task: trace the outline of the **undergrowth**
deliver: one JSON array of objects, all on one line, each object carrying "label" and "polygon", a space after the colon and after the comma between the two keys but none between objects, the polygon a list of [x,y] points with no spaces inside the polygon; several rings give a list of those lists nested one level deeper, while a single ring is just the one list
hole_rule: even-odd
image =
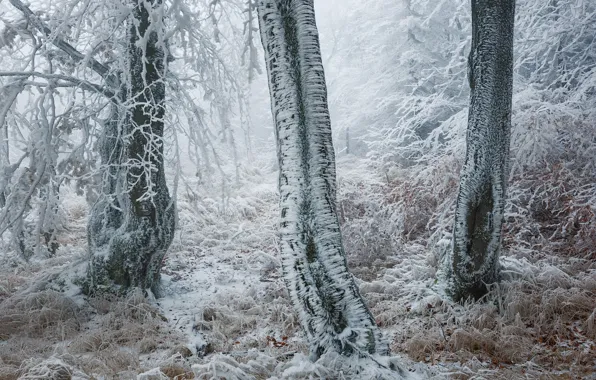
[{"label": "undergrowth", "polygon": [[[582,378],[596,371],[596,337],[595,333],[596,301],[596,191],[591,149],[567,146],[558,153],[549,154],[547,159],[515,171],[510,178],[503,236],[501,283],[493,286],[489,294],[481,301],[455,304],[445,297],[437,273],[443,269],[445,254],[449,250],[460,158],[447,153],[439,160],[422,158],[423,165],[408,168],[390,167],[384,177],[372,182],[367,178],[351,176],[341,182],[340,214],[349,263],[357,269],[353,271],[365,281],[360,287],[379,325],[393,333],[393,351],[407,353],[411,359],[432,364],[451,363],[449,373],[456,378],[468,378],[479,375],[495,378],[557,378],[572,375]],[[582,141],[593,141],[592,130]],[[562,140],[578,131],[560,134]],[[372,232],[362,236],[364,230]]]},{"label": "undergrowth", "polygon": [[[443,295],[438,278],[444,252],[448,250],[459,163],[456,158],[442,160],[419,171],[395,168],[384,172],[376,164],[347,157],[340,160],[338,208],[348,263],[377,322],[390,338],[394,354],[407,354],[412,361],[426,364],[454,378],[550,378],[571,373],[583,376],[593,373],[596,348],[596,268],[593,245],[595,196],[593,172],[563,156],[511,176],[505,225],[501,284],[493,286],[483,301],[454,304]],[[62,292],[29,287],[33,274],[43,274],[44,264],[63,268],[77,254],[63,247],[54,258],[5,269],[0,281],[0,379],[72,378],[213,379],[220,377],[246,379],[341,377],[355,380],[364,373],[357,363],[343,363],[331,357],[315,364],[306,359],[307,347],[284,287],[276,251],[275,223],[277,210],[274,184],[260,184],[254,179],[251,193],[230,193],[224,201],[190,193],[180,198],[180,230],[162,270],[178,292],[193,292],[192,271],[211,266],[212,295],[197,293],[196,305],[186,306],[193,321],[192,332],[205,341],[201,347],[189,345],[188,333],[178,329],[179,320],[168,319],[159,304],[135,291],[125,298],[72,299]],[[82,230],[69,233],[78,242]]]},{"label": "undergrowth", "polygon": [[2,330],[0,349],[0,379],[64,379],[67,374],[73,375],[76,371],[79,375],[113,377],[125,371],[141,371],[139,355],[165,349],[183,339],[170,330],[165,323],[164,318],[154,306],[150,305],[140,291],[134,292],[125,298],[101,299],[93,299],[81,306],[65,295],[52,290],[21,295],[16,295],[0,304],[0,323]]}]

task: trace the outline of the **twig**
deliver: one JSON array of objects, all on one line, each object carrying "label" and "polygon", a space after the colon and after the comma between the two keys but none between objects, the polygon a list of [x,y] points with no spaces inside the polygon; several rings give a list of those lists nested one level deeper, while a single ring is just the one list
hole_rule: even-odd
[{"label": "twig", "polygon": [[45,25],[43,21],[38,18],[30,8],[19,0],[9,0],[12,5],[23,13],[27,19],[31,22],[33,26],[47,37],[50,38],[52,43],[67,54],[74,60],[77,62],[81,62],[86,61],[86,64],[94,71],[107,81],[105,82],[112,88],[118,88],[118,81],[116,76],[109,74],[109,68],[93,58],[86,56],[77,50],[71,45],[57,36],[52,36],[52,32],[50,28]]},{"label": "twig", "polygon": [[432,316],[432,317],[437,323],[441,331],[441,334],[446,343],[448,343],[448,339],[447,339],[444,331],[440,323],[436,318],[437,317]]},{"label": "twig", "polygon": [[89,90],[99,93],[111,99],[115,99],[115,94],[99,85],[83,80],[68,76],[59,74],[51,74],[32,71],[30,72],[0,72],[0,77],[10,76],[13,77],[38,77],[50,80],[61,80],[73,83],[82,87]]}]

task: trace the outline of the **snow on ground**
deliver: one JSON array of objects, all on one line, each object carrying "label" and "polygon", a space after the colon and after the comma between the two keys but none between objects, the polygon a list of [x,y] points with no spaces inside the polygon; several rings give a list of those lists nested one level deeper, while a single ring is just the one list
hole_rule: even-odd
[{"label": "snow on ground", "polygon": [[[155,301],[171,324],[188,338],[187,347],[199,355],[212,352],[211,365],[224,371],[231,366],[236,368],[243,361],[265,360],[270,369],[256,370],[257,374],[266,378],[280,377],[285,378],[334,378],[338,376],[324,366],[311,363],[307,358],[307,345],[303,340],[293,312],[287,298],[276,253],[277,249],[276,234],[277,203],[276,174],[271,171],[266,177],[258,178],[244,189],[241,196],[226,200],[229,210],[222,219],[210,219],[211,225],[205,227],[202,234],[195,234],[191,223],[185,224],[174,243],[163,269],[165,297]],[[183,200],[179,203],[181,218],[197,217],[194,203]],[[210,364],[200,364],[196,367],[205,370]],[[338,362],[338,358],[327,358],[329,363]],[[255,369],[243,368],[246,372],[254,374]],[[417,369],[415,363],[408,363],[411,369]],[[214,203],[196,200],[196,204]]]},{"label": "snow on ground", "polygon": [[[276,172],[268,168],[245,173],[242,184],[223,198],[199,191],[199,184],[188,184],[196,191],[179,191],[179,229],[162,269],[163,281],[160,298],[147,300],[138,292],[125,299],[84,299],[69,279],[84,266],[86,206],[74,198],[67,201],[68,227],[60,236],[62,246],[56,258],[38,258],[26,265],[4,254],[0,272],[0,379],[49,378],[66,370],[75,379],[164,379],[168,378],[229,379],[344,379],[390,378],[394,376],[358,361],[345,362],[331,354],[314,364],[307,359],[307,348],[286,295],[277,257],[276,225],[277,215]],[[351,157],[339,160],[340,201],[338,205],[349,262],[372,313],[389,338],[396,357],[392,359],[414,378],[509,379],[596,379],[596,310],[596,266],[585,260],[545,255],[536,257],[509,249],[502,260],[504,281],[492,291],[485,303],[452,304],[443,294],[437,275],[441,254],[449,245],[447,237],[431,248],[426,235],[410,239],[402,237],[398,227],[409,216],[391,208],[395,199],[386,194],[389,183],[371,164]]]}]

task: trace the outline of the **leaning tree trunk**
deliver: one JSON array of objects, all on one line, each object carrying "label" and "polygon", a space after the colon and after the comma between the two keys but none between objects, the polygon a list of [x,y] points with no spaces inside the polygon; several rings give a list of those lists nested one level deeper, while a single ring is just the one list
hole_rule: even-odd
[{"label": "leaning tree trunk", "polygon": [[472,44],[469,60],[469,81],[471,89],[471,102],[469,111],[466,158],[462,171],[455,216],[453,251],[450,270],[452,282],[450,292],[454,299],[459,300],[471,297],[478,299],[488,291],[486,285],[498,281],[498,265],[508,168],[511,120],[513,53],[513,33],[515,0],[472,0]]},{"label": "leaning tree trunk", "polygon": [[126,85],[121,92],[121,102],[126,105],[123,120],[120,119],[117,107],[113,107],[112,118],[107,125],[107,131],[102,148],[102,158],[108,167],[110,182],[104,191],[116,197],[104,196],[93,209],[89,229],[89,240],[94,260],[90,267],[91,293],[105,286],[120,285],[124,290],[130,287],[157,290],[161,264],[167,250],[172,241],[174,228],[174,207],[167,188],[164,169],[163,142],[165,103],[165,74],[166,66],[165,45],[162,22],[151,17],[152,7],[162,7],[161,0],[133,0],[133,9],[130,23],[128,47],[129,61],[129,72],[121,77]]},{"label": "leaning tree trunk", "polygon": [[279,182],[281,217],[280,230],[280,246],[283,272],[290,297],[305,331],[313,359],[331,349],[345,355],[365,355],[371,353],[388,354],[388,346],[363,300],[347,267],[336,209],[336,175],[326,88],[312,0],[258,0],[258,9],[262,43],[264,47],[277,142],[277,151],[280,171]]}]

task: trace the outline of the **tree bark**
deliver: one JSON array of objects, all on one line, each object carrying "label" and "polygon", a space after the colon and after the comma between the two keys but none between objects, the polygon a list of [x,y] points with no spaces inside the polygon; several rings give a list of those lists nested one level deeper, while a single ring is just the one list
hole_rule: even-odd
[{"label": "tree bark", "polygon": [[0,107],[0,167],[2,171],[0,173],[0,208],[5,206],[6,197],[5,190],[13,173],[8,169],[7,169],[10,164],[10,152],[9,145],[8,126],[6,122],[6,117],[8,114],[20,92],[24,89],[24,85],[18,81],[0,89],[0,100],[2,104]]},{"label": "tree bark", "polygon": [[462,171],[455,215],[454,240],[450,271],[451,282],[449,289],[452,297],[457,300],[482,297],[487,291],[486,285],[498,281],[498,263],[508,171],[511,118],[513,57],[514,0],[472,0],[472,44],[469,59],[469,78],[471,97],[468,122],[466,159]]},{"label": "tree bark", "polygon": [[257,4],[261,37],[265,52],[277,145],[281,218],[280,227],[280,247],[283,271],[290,297],[310,345],[311,354],[315,359],[330,349],[345,355],[359,355],[375,353],[388,354],[389,348],[360,294],[357,286],[347,267],[336,209],[336,175],[326,88],[312,0],[259,0]]},{"label": "tree bark", "polygon": [[128,52],[129,56],[129,73],[122,77],[121,102],[126,105],[123,119],[117,106],[112,106],[112,118],[106,125],[106,134],[101,149],[103,162],[108,165],[108,181],[105,185],[104,194],[93,210],[89,226],[89,243],[93,259],[90,269],[90,293],[104,287],[110,288],[114,283],[124,289],[135,287],[157,291],[161,264],[167,250],[172,241],[175,221],[174,205],[169,195],[164,172],[163,142],[165,103],[165,84],[164,80],[167,63],[161,22],[152,22],[151,13],[154,7],[161,7],[161,0],[133,0],[132,19],[129,24]]}]

